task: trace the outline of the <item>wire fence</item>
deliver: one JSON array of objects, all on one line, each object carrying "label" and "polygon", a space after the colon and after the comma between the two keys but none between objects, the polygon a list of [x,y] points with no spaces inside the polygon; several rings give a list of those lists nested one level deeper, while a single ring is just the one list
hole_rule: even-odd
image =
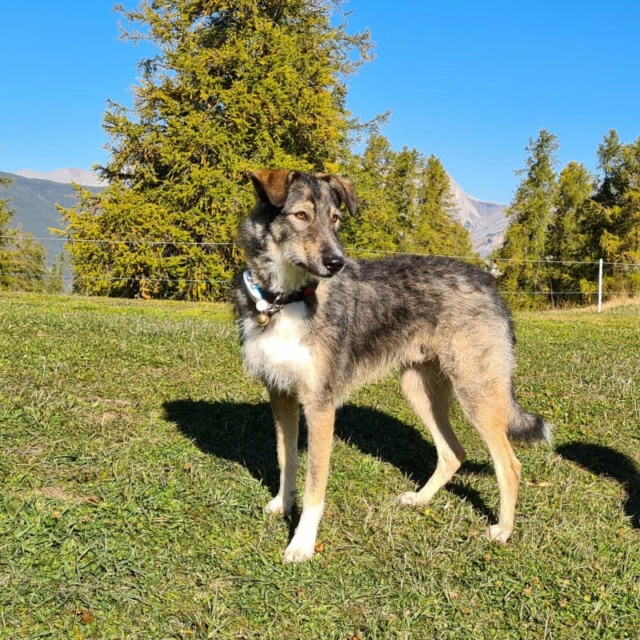
[{"label": "wire fence", "polygon": [[[640,295],[638,291],[626,288],[605,288],[605,278],[608,271],[623,271],[635,273],[640,270],[640,263],[629,262],[557,260],[550,257],[542,260],[538,259],[503,258],[451,255],[439,255],[442,257],[484,264],[486,270],[496,276],[509,264],[517,263],[559,267],[591,266],[598,269],[597,279],[594,278],[592,290],[505,290],[501,289],[500,293],[505,296],[521,297],[525,296],[559,298],[590,298],[597,297],[599,311],[604,298],[630,298]],[[156,240],[141,238],[102,239],[72,238],[61,236],[35,237],[30,235],[30,239],[49,244],[52,242],[61,243],[61,252],[70,244],[116,245],[160,247],[165,246],[181,247],[240,248],[235,242],[199,241],[183,241],[171,239]],[[143,283],[147,285],[169,284],[182,285],[218,285],[216,287],[230,290],[233,284],[232,279],[180,277],[163,277],[139,275],[118,276],[105,273],[101,275],[80,277],[83,282],[119,283]],[[15,281],[17,290],[21,280],[35,280],[46,281],[54,278],[63,283],[63,291],[71,292],[74,281],[79,280],[67,264],[66,271],[61,272],[48,268],[43,271],[24,271],[14,270],[0,271],[0,275],[5,281],[5,288],[11,289],[11,279]],[[408,252],[370,249],[355,247],[345,247],[345,252],[349,255],[384,256],[429,255],[416,252]],[[11,235],[0,235],[0,239],[10,239],[15,240],[23,234],[15,233]]]},{"label": "wire fence", "polygon": [[[31,237],[32,240],[43,242],[59,242],[67,244],[124,245],[173,246],[199,246],[222,247],[239,247],[238,243],[232,242],[202,241],[154,240],[139,238],[103,239],[77,238],[70,238],[62,236],[49,236],[45,237]],[[501,262],[577,265],[598,265],[598,261],[556,260],[552,258],[538,259],[512,258],[496,258],[482,257],[479,259],[486,263]],[[347,246],[344,250],[348,253],[359,253],[389,255],[428,255],[417,252],[405,252],[386,250],[380,250]],[[478,261],[478,255],[450,255],[438,254],[439,257],[471,261]],[[609,265],[633,267],[640,267],[639,263],[602,261],[604,265]],[[17,233],[12,235],[0,235],[0,239],[14,239],[24,234]]]}]

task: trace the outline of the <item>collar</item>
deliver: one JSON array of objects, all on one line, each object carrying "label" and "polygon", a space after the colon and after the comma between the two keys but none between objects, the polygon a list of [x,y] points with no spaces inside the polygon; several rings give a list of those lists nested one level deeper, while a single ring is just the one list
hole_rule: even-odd
[{"label": "collar", "polygon": [[293,292],[287,293],[277,293],[262,289],[254,281],[249,270],[243,271],[243,282],[248,294],[254,302],[258,315],[257,320],[259,324],[264,325],[268,324],[272,315],[281,310],[285,305],[302,301],[313,294],[316,290],[318,285],[315,281]]}]

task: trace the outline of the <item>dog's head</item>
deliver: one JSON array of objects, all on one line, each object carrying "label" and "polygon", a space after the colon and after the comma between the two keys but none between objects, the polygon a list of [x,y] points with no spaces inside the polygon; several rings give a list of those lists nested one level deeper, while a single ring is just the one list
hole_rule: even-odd
[{"label": "dog's head", "polygon": [[346,261],[337,238],[337,233],[342,217],[341,204],[352,214],[356,209],[356,198],[352,185],[342,178],[322,173],[312,174],[279,169],[256,171],[250,175],[259,201],[253,219],[261,225],[269,250],[279,252],[284,266],[297,268],[315,276],[325,278],[333,276],[341,270]]}]

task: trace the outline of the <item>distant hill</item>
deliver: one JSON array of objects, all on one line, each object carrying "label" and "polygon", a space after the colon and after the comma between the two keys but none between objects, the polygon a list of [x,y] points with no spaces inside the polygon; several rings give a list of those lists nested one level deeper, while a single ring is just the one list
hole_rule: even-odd
[{"label": "distant hill", "polygon": [[[50,233],[49,228],[64,228],[64,223],[55,205],[59,204],[65,207],[73,206],[77,201],[77,195],[72,185],[43,179],[28,178],[15,174],[0,172],[0,177],[9,178],[13,181],[7,189],[0,188],[0,199],[10,198],[9,207],[14,213],[11,226],[20,227],[25,231],[31,233],[43,243],[47,251],[47,260],[50,265],[54,258],[61,253],[64,243],[57,237]],[[86,187],[95,192],[100,191],[98,187]]]},{"label": "distant hill", "polygon": [[[99,180],[93,173],[85,170],[64,168],[48,173],[26,169],[14,174],[0,172],[0,176],[11,178],[13,182],[8,189],[0,189],[0,199],[11,198],[9,206],[14,211],[13,226],[19,226],[41,239],[47,250],[49,263],[61,252],[63,243],[49,232],[49,227],[62,228],[63,223],[55,205],[60,204],[66,207],[73,206],[77,200],[76,192],[70,183],[73,181],[86,187],[95,192],[100,191]],[[466,194],[450,176],[453,191],[458,211],[457,216],[460,221],[471,233],[474,249],[484,256],[501,246],[508,222],[505,215],[505,205],[479,200]]]},{"label": "distant hill", "polygon": [[41,172],[30,169],[23,169],[15,172],[16,175],[32,179],[46,180],[59,183],[69,184],[73,182],[84,186],[101,187],[106,186],[106,183],[100,179],[97,175],[90,171],[84,169],[72,168],[63,168],[48,172]]}]

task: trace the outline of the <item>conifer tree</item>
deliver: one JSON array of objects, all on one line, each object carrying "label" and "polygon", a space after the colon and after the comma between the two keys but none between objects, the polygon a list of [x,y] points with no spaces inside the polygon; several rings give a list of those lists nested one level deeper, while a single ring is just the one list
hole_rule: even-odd
[{"label": "conifer tree", "polygon": [[425,254],[472,256],[473,251],[469,232],[455,218],[455,205],[449,178],[440,160],[433,156],[426,158],[416,149],[403,148],[400,152],[393,151],[387,137],[375,132],[369,138],[362,155],[351,155],[343,170],[353,181],[358,197],[358,209],[355,215],[346,217],[341,232],[347,248],[353,247],[366,257],[372,257],[381,252],[403,252]]},{"label": "conifer tree", "polygon": [[[515,172],[523,176],[516,190],[515,195],[506,212],[510,221],[506,232],[503,246],[494,253],[493,257],[498,259],[498,266],[501,272],[498,285],[505,291],[549,292],[547,270],[537,262],[545,258],[547,232],[553,217],[557,194],[557,180],[555,170],[557,162],[556,153],[558,146],[557,136],[542,128],[535,140],[530,140],[527,147],[526,168]],[[544,297],[522,296],[520,300],[523,306],[544,306]]]},{"label": "conifer tree", "polygon": [[[6,287],[10,281],[10,274],[13,273],[13,262],[9,247],[9,227],[12,213],[9,208],[7,200],[0,198],[0,287]],[[0,188],[7,188],[11,182],[10,179],[0,177]]]},{"label": "conifer tree", "polygon": [[426,161],[425,167],[421,177],[421,185],[419,191],[418,224],[411,240],[414,245],[420,247],[423,252],[439,255],[443,255],[459,257],[469,257],[474,254],[469,231],[455,219],[455,204],[449,177],[439,159],[432,154]]},{"label": "conifer tree", "polygon": [[332,10],[341,8],[341,0],[279,0],[275,2],[200,0],[143,1],[137,9],[129,11],[118,7],[128,21],[141,29],[124,35],[131,40],[147,40],[155,45],[158,55],[140,63],[141,81],[134,91],[134,110],[112,103],[104,116],[104,127],[110,138],[108,163],[97,170],[110,184],[100,195],[81,190],[78,206],[61,210],[67,220],[76,289],[89,293],[149,297],[199,299],[220,296],[240,258],[233,243],[238,223],[252,206],[253,196],[247,185],[246,172],[263,166],[335,172],[348,151],[349,134],[358,124],[345,108],[346,80],[372,52],[368,32],[350,35],[345,24],[331,22]]},{"label": "conifer tree", "polygon": [[373,133],[368,138],[362,154],[350,154],[343,160],[340,172],[352,181],[357,195],[358,204],[355,214],[345,217],[339,233],[347,251],[357,251],[356,257],[374,257],[380,252],[397,250],[399,230],[395,216],[395,206],[388,188],[392,163],[395,155],[387,138],[380,133]]},{"label": "conifer tree", "polygon": [[22,291],[41,292],[46,290],[47,282],[46,251],[43,244],[35,240],[31,233],[24,232],[19,229],[13,229],[9,231],[10,238],[13,276],[9,280],[10,288]]},{"label": "conifer tree", "polygon": [[416,252],[420,250],[416,243],[416,234],[422,222],[419,209],[421,204],[419,194],[422,187],[425,164],[425,159],[417,150],[404,147],[401,151],[394,153],[389,168],[389,174],[387,188],[388,196],[393,203],[393,217],[398,228],[396,233],[398,249],[404,252]]},{"label": "conifer tree", "polygon": [[640,265],[640,136],[635,142],[626,144],[621,142],[616,131],[611,129],[604,138],[598,149],[599,167],[603,174],[591,207],[587,211],[583,222],[586,239],[585,254],[589,255],[589,259],[602,259],[611,264],[605,282],[606,288],[612,291],[626,291],[633,293],[640,290],[640,270],[632,265]]},{"label": "conifer tree", "polygon": [[[559,174],[557,200],[546,238],[546,253],[553,261],[549,266],[550,286],[554,296],[554,301],[579,302],[572,294],[581,290],[581,284],[589,281],[593,274],[592,266],[582,264],[586,239],[583,224],[586,213],[591,206],[591,201],[595,187],[594,178],[582,163],[571,161]],[[584,293],[590,292],[591,286],[582,287]]]},{"label": "conifer tree", "polygon": [[[46,251],[43,245],[35,240],[32,234],[11,227],[10,225],[13,214],[6,199],[0,199],[0,288],[7,288],[24,291],[44,291],[46,284]],[[0,188],[9,186],[11,179],[0,178]]]}]

